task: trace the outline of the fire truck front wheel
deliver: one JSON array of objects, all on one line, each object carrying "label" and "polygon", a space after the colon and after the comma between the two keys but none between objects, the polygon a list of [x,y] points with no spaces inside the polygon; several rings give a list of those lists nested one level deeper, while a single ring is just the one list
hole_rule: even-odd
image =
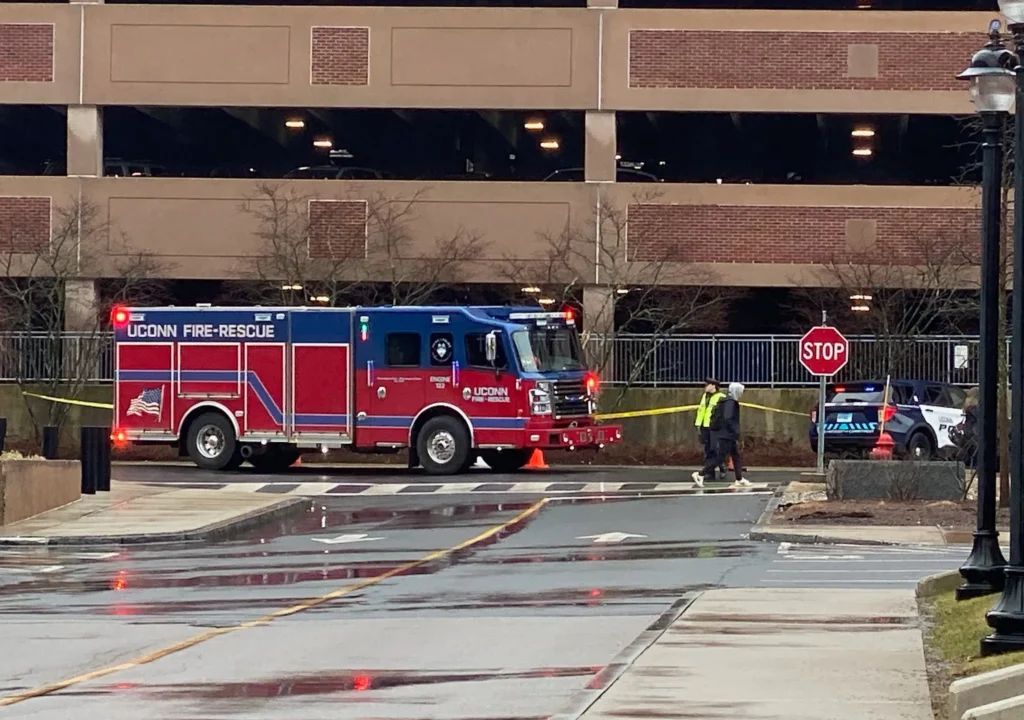
[{"label": "fire truck front wheel", "polygon": [[470,443],[468,430],[462,421],[453,417],[443,415],[432,418],[425,423],[418,434],[416,444],[420,462],[428,475],[452,475],[461,471],[470,452]]},{"label": "fire truck front wheel", "polygon": [[234,429],[230,421],[221,413],[207,413],[198,417],[190,424],[187,439],[187,446],[189,455],[196,465],[203,469],[212,470],[236,470],[242,460]]}]

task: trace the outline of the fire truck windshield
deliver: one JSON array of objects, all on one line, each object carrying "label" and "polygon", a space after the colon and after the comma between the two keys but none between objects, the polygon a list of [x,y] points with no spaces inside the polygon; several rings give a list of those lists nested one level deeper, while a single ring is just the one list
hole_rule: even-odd
[{"label": "fire truck windshield", "polygon": [[570,370],[585,370],[586,366],[582,359],[582,352],[576,330],[568,327],[549,326],[517,331],[512,334],[513,344],[525,372],[554,372]]}]

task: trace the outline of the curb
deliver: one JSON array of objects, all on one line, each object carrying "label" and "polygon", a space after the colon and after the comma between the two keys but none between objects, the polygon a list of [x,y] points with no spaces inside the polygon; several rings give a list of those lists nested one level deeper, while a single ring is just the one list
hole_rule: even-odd
[{"label": "curb", "polygon": [[917,598],[928,598],[949,591],[954,590],[962,584],[963,579],[958,570],[955,570],[933,575],[925,578],[918,582],[915,593]]},{"label": "curb", "polygon": [[859,539],[822,535],[816,535],[792,533],[767,529],[753,529],[749,535],[749,539],[753,540],[773,542],[786,542],[804,544],[847,545],[878,546],[914,546],[914,544],[877,540]]},{"label": "curb", "polygon": [[308,498],[296,497],[286,499],[267,507],[252,511],[218,523],[187,531],[164,533],[135,534],[119,536],[97,535],[71,536],[36,536],[0,537],[0,546],[69,546],[92,545],[135,545],[182,542],[217,539],[223,539],[237,533],[256,528],[265,523],[285,518],[293,514],[297,508],[306,506]]}]

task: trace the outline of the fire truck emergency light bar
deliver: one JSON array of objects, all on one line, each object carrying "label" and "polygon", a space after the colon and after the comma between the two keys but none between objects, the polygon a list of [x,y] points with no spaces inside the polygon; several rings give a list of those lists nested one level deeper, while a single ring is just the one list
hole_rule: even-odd
[{"label": "fire truck emergency light bar", "polygon": [[510,321],[517,320],[551,320],[564,319],[569,322],[574,322],[574,316],[572,311],[566,311],[562,312],[516,312],[510,313],[508,317]]}]

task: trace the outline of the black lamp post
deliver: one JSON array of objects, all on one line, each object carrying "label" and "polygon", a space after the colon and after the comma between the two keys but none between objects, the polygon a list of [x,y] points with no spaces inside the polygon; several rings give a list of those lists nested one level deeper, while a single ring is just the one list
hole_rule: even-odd
[{"label": "black lamp post", "polygon": [[1016,100],[1014,163],[1013,283],[1011,332],[1012,336],[1010,380],[1011,388],[1011,435],[1010,562],[1005,571],[1005,587],[997,604],[987,615],[987,622],[995,632],[981,641],[981,653],[987,655],[1024,649],[1024,514],[1022,506],[1024,500],[1024,455],[1022,445],[1024,441],[1024,143],[1024,69],[1020,66],[1019,57],[1024,48],[1024,0],[999,0],[1000,11],[1007,17],[1017,53],[1014,64]]},{"label": "black lamp post", "polygon": [[970,67],[958,76],[971,82],[971,98],[983,120],[983,142],[981,292],[978,450],[978,474],[977,526],[971,554],[959,571],[966,582],[956,590],[959,600],[1000,592],[1004,587],[1006,561],[1000,549],[996,527],[997,423],[999,373],[998,369],[999,307],[1001,300],[999,282],[1001,197],[1003,148],[1002,135],[1006,115],[1013,105],[1015,88],[1013,69],[1017,63],[1016,57],[1000,42],[999,21],[994,21],[990,30],[990,42],[972,57]]}]

